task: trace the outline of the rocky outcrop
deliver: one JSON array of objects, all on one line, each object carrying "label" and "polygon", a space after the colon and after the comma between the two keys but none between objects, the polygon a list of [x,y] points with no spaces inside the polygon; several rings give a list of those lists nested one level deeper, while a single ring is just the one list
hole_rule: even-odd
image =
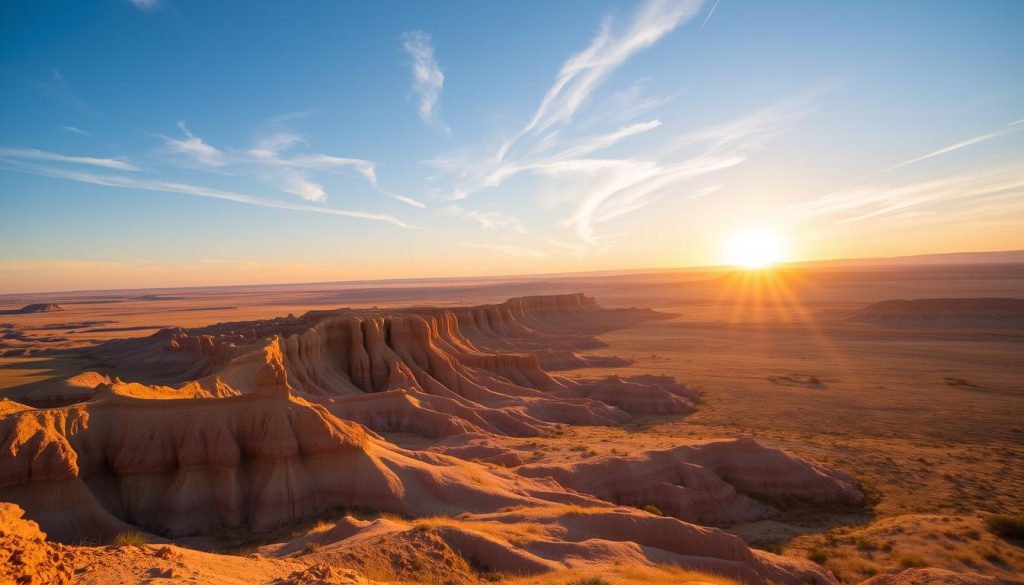
[{"label": "rocky outcrop", "polygon": [[[181,398],[239,396],[263,391],[253,386],[254,372],[274,356],[287,376],[289,391],[325,406],[337,416],[362,423],[378,431],[406,431],[436,437],[475,431],[532,437],[557,424],[617,425],[630,419],[630,414],[678,414],[692,411],[698,398],[692,390],[668,378],[642,377],[577,380],[551,375],[542,366],[542,361],[581,364],[604,363],[618,359],[578,356],[574,350],[601,344],[587,332],[657,317],[657,313],[635,310],[605,310],[583,295],[517,298],[498,305],[448,309],[419,308],[390,311],[314,311],[299,317],[225,324],[191,330],[167,329],[143,340],[121,340],[105,344],[95,354],[110,366],[110,374],[141,374],[142,381],[161,386],[148,397]],[[139,396],[148,392],[140,387],[118,387],[114,393]],[[86,400],[88,392],[77,393]]]},{"label": "rocky outcrop", "polygon": [[863,496],[856,482],[845,474],[809,463],[777,449],[766,448],[749,439],[712,442],[659,451],[649,451],[635,456],[606,458],[562,465],[528,465],[517,468],[517,473],[527,477],[551,477],[567,488],[615,503],[639,507],[650,505],[669,516],[704,524],[725,525],[762,519],[774,515],[777,511],[770,503],[783,505],[798,500],[804,504],[859,503]]},{"label": "rocky outcrop", "polygon": [[179,399],[170,408],[161,400],[112,396],[73,407],[46,410],[18,409],[0,417],[0,450],[7,454],[0,462],[0,499],[17,502],[52,535],[61,540],[89,539],[104,540],[137,525],[164,535],[208,534],[230,529],[263,532],[332,507],[356,506],[414,515],[484,510],[529,502],[538,497],[553,497],[560,501],[587,501],[535,482],[524,484],[512,477],[499,477],[446,455],[403,451],[367,433],[361,426],[339,420],[321,406],[276,393],[286,380],[274,378],[267,368],[265,393],[218,399]]},{"label": "rocky outcrop", "polygon": [[0,583],[8,583],[22,585],[67,585],[72,583],[72,568],[61,547],[46,541],[46,536],[35,522],[23,518],[24,511],[15,504],[0,501]]},{"label": "rocky outcrop", "polygon": [[563,506],[535,506],[486,514],[464,514],[455,519],[440,518],[406,521],[387,519],[361,521],[347,516],[328,529],[307,534],[294,541],[264,549],[267,554],[281,556],[313,548],[317,558],[345,564],[361,565],[382,554],[399,555],[398,564],[402,565],[418,551],[437,551],[434,556],[446,559],[453,557],[470,560],[473,565],[485,570],[515,575],[533,575],[561,569],[603,565],[642,566],[670,564],[733,578],[744,583],[830,584],[836,582],[825,570],[810,562],[791,559],[749,549],[740,538],[713,528],[707,528],[626,508]]}]

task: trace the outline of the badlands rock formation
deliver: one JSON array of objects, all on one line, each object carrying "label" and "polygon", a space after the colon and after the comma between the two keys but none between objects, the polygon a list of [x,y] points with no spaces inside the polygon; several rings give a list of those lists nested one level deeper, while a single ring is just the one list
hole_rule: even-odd
[{"label": "badlands rock formation", "polygon": [[653,505],[665,514],[687,521],[705,524],[723,525],[757,520],[773,516],[777,511],[771,504],[785,504],[794,500],[804,503],[829,504],[857,504],[863,497],[855,481],[846,474],[803,461],[782,451],[763,447],[751,439],[708,443],[647,452],[625,457],[590,460],[568,465],[523,465],[516,470],[519,474],[528,477],[550,477],[567,488],[611,502],[638,507]]},{"label": "badlands rock formation", "polygon": [[562,369],[623,360],[583,355],[582,351],[604,345],[594,333],[665,315],[643,310],[603,310],[584,295],[516,298],[501,304],[458,309],[356,310],[314,311],[301,316],[253,322],[221,324],[192,330],[167,329],[144,340],[115,341],[98,348],[95,353],[109,371],[127,378],[174,387],[165,396],[223,397],[253,393],[253,372],[265,364],[268,356],[279,356],[288,378],[288,391],[321,404],[343,419],[359,422],[377,431],[404,431],[435,437],[474,432],[522,436],[538,435],[556,424],[621,424],[636,414],[682,414],[695,409],[696,393],[670,379],[650,376],[577,381],[548,373],[539,357],[551,369]]},{"label": "badlands rock formation", "polygon": [[[651,376],[574,380],[548,371],[615,360],[581,353],[603,345],[596,333],[665,315],[639,310],[603,310],[583,294],[515,299],[498,305],[451,309],[314,311],[298,317],[162,331],[145,339],[111,341],[91,351],[99,370],[40,388],[20,402],[0,401],[0,500],[16,503],[52,537],[65,542],[106,541],[120,533],[143,529],[153,541],[195,536],[234,540],[266,537],[315,518],[334,517],[327,529],[264,549],[267,554],[282,556],[312,550],[316,567],[379,562],[417,564],[401,555],[433,547],[453,575],[471,577],[469,567],[526,575],[596,563],[671,564],[720,574],[752,583],[832,583],[832,576],[815,564],[751,550],[736,536],[688,522],[725,523],[764,517],[784,502],[856,502],[861,495],[851,478],[748,441],[725,441],[563,466],[525,465],[486,439],[507,435],[536,437],[564,424],[617,425],[640,413],[681,414],[694,409],[697,393],[671,379]],[[403,431],[443,440],[447,448],[413,450],[397,447],[377,432]],[[337,516],[344,508],[396,515],[369,521]],[[670,516],[654,515],[632,507],[654,503]],[[509,467],[472,461],[481,456]]]}]

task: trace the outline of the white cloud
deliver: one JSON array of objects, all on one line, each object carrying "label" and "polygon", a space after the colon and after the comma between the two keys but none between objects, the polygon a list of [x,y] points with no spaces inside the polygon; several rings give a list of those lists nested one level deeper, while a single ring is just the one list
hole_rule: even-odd
[{"label": "white cloud", "polygon": [[280,153],[288,151],[297,146],[302,145],[308,146],[308,143],[303,136],[287,132],[278,132],[269,137],[263,139],[258,142],[256,146],[248,151],[249,155],[256,158],[272,158]]},{"label": "white cloud", "polygon": [[158,8],[160,5],[160,0],[130,0],[133,5],[137,8],[141,10],[152,10]]},{"label": "white cloud", "polygon": [[553,84],[545,95],[530,121],[510,140],[503,145],[496,157],[500,162],[523,137],[545,131],[552,126],[570,119],[596,88],[615,70],[634,54],[651,46],[682,23],[692,19],[699,10],[703,0],[648,0],[634,15],[628,26],[623,31],[614,32],[612,20],[606,19],[599,32],[592,40],[589,46],[564,62]]},{"label": "white cloud", "polygon": [[130,171],[136,171],[140,169],[121,158],[98,158],[82,156],[71,156],[29,148],[6,148],[0,147],[0,157],[17,159],[38,160],[53,162],[76,164],[92,166],[110,169]]},{"label": "white cloud", "polygon": [[326,193],[322,185],[316,183],[297,173],[289,173],[284,176],[282,184],[282,189],[287,192],[293,194],[310,201],[318,202],[326,199]]},{"label": "white cloud", "polygon": [[861,185],[846,188],[791,207],[789,211],[804,221],[824,218],[836,222],[852,222],[907,212],[911,210],[920,211],[935,205],[967,204],[972,205],[983,204],[997,198],[1018,198],[1024,195],[1024,166],[1012,165],[1005,167],[995,168],[960,174],[939,179],[907,183],[900,185]]},{"label": "white cloud", "polygon": [[286,158],[270,157],[262,162],[284,166],[313,170],[334,170],[346,168],[352,169],[359,173],[372,185],[377,185],[377,179],[374,162],[361,159],[346,158],[323,154],[309,154],[305,155],[298,155]]},{"label": "white cloud", "polygon": [[[629,138],[659,128],[662,121],[655,119],[580,137],[571,132],[568,124],[594,91],[618,68],[632,56],[654,44],[681,24],[693,18],[702,4],[702,0],[649,0],[643,4],[622,24],[605,19],[600,30],[585,49],[565,60],[553,84],[547,91],[530,120],[499,148],[496,154],[484,155],[465,150],[432,159],[428,164],[453,175],[457,182],[451,190],[450,201],[461,201],[481,189],[497,187],[516,175],[529,173],[562,179],[560,184],[571,192],[559,195],[564,200],[589,199],[587,207],[608,217],[615,215],[609,211],[617,198],[608,186],[584,177],[583,169],[615,169],[624,189],[629,176],[641,181],[641,176],[666,169],[661,165],[642,161],[603,159],[595,163],[586,157]],[[609,104],[605,104],[602,115],[592,118],[582,126],[620,124],[665,102],[667,98],[641,99],[642,83],[637,82],[626,93],[620,92],[613,97],[629,107],[614,115],[607,115]],[[575,224],[578,235],[591,245],[599,240],[592,230],[591,212],[577,209],[569,223]],[[494,219],[463,212],[462,217],[474,219],[484,227],[490,227]],[[604,205],[597,205],[587,194],[604,193],[608,200]],[[639,206],[644,197],[632,195],[632,206]],[[571,167],[580,172],[569,182]]]},{"label": "white cloud", "polygon": [[504,213],[496,211],[486,212],[475,210],[466,209],[456,204],[452,204],[438,212],[438,215],[458,217],[472,221],[476,223],[481,227],[485,229],[510,229],[518,233],[526,233],[526,230],[519,219]]},{"label": "white cloud", "polygon": [[701,30],[705,27],[717,8],[720,0],[715,0],[715,1],[705,18],[702,22],[699,30]]},{"label": "white cloud", "polygon": [[443,88],[445,77],[436,60],[430,35],[422,31],[411,31],[402,36],[404,50],[412,57],[413,91],[419,100],[418,109],[420,118],[426,123],[448,133],[449,129],[440,119],[437,112],[439,98]]},{"label": "white cloud", "polygon": [[[338,173],[352,170],[360,175],[379,193],[409,205],[421,208],[425,205],[412,198],[390,192],[379,185],[374,162],[362,159],[340,157],[319,153],[294,153],[297,148],[310,145],[306,138],[296,133],[280,130],[260,140],[249,149],[218,149],[189,131],[184,121],[178,124],[186,138],[182,140],[161,136],[167,148],[205,166],[245,174],[254,174],[260,178],[278,186],[284,191],[311,201],[321,201],[326,199],[326,192],[322,185],[310,178],[307,173],[324,172]],[[272,121],[275,126],[280,126],[280,120],[276,118]]]},{"label": "white cloud", "polygon": [[[593,156],[631,138],[661,128],[659,119],[637,122],[580,137],[578,128],[619,124],[638,113],[659,106],[671,98],[641,99],[642,82],[612,97],[633,109],[625,118],[608,115],[608,105],[580,123],[568,124],[596,86],[629,56],[650,45],[696,14],[701,2],[670,3],[651,0],[640,9],[621,33],[608,21],[587,49],[569,59],[529,123],[491,157],[466,148],[425,162],[455,178],[449,201],[462,201],[479,190],[498,187],[516,175],[527,174],[542,178],[539,204],[546,209],[570,208],[561,224],[572,230],[585,247],[595,251],[613,236],[598,233],[598,225],[609,223],[669,195],[682,200],[698,199],[720,189],[721,185],[687,184],[698,178],[737,166],[810,114],[819,98],[838,84],[835,79],[807,92],[721,124],[710,125],[662,142],[635,155]],[[477,220],[484,228],[493,226],[463,210],[459,216]]]},{"label": "white cloud", "polygon": [[904,167],[933,158],[954,152],[981,143],[1004,136],[1019,129],[1014,127],[1022,123],[1024,120],[1008,123],[1004,128],[955,143],[918,157],[913,158],[868,175],[861,180],[871,178]]},{"label": "white cloud", "polygon": [[405,228],[414,227],[389,214],[354,210],[339,209],[278,201],[231,191],[210,188],[182,183],[116,176],[104,176],[87,173],[68,171],[49,167],[33,166],[31,167],[17,167],[12,170],[85,183],[121,188],[181,194],[230,201],[237,203],[268,208],[324,214],[379,221]]},{"label": "white cloud", "polygon": [[646,115],[675,99],[678,94],[666,95],[650,95],[646,89],[647,80],[638,80],[628,87],[614,93],[598,106],[596,112],[587,119],[591,123],[600,123],[621,124]]},{"label": "white cloud", "polygon": [[82,135],[87,135],[85,136],[92,135],[86,131],[71,125],[67,125],[65,126],[61,126],[61,128],[67,131],[77,134]]},{"label": "white cloud", "polygon": [[608,134],[590,137],[581,140],[571,147],[558,154],[555,158],[562,159],[569,159],[587,155],[607,148],[627,138],[659,128],[663,124],[658,120],[652,120],[648,122],[634,124],[617,130]]},{"label": "white cloud", "polygon": [[224,155],[220,150],[206,143],[199,137],[192,134],[188,129],[184,121],[179,121],[177,125],[185,135],[185,139],[178,139],[165,136],[161,136],[167,148],[172,152],[184,155],[205,166],[218,167],[225,165]]}]

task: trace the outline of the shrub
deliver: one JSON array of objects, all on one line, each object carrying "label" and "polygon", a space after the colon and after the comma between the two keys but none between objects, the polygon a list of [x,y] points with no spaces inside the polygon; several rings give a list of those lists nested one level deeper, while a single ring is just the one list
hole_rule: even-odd
[{"label": "shrub", "polygon": [[995,550],[991,549],[987,549],[982,553],[982,557],[987,561],[994,564],[1006,564],[1006,560],[1004,556],[999,552]]},{"label": "shrub", "polygon": [[910,568],[923,567],[927,565],[927,563],[921,555],[910,553],[906,553],[898,556],[897,561],[900,566],[904,568]]},{"label": "shrub", "polygon": [[589,577],[573,581],[566,585],[611,585],[608,581],[600,577]]},{"label": "shrub", "polygon": [[812,561],[819,564],[824,564],[827,560],[828,556],[825,550],[819,547],[812,547],[807,554],[807,558]]},{"label": "shrub", "polygon": [[986,525],[991,532],[1003,538],[1008,539],[1024,540],[1024,517],[1020,516],[998,515],[986,517]]},{"label": "shrub", "polygon": [[146,545],[148,542],[147,534],[137,531],[121,533],[115,536],[112,542],[114,546],[135,546],[140,547]]},{"label": "shrub", "polygon": [[878,547],[876,543],[866,538],[861,537],[856,539],[855,540],[856,547],[859,551],[866,552],[876,551]]},{"label": "shrub", "polygon": [[319,542],[311,541],[307,542],[303,548],[303,554],[308,554],[313,553],[320,549],[321,546]]}]

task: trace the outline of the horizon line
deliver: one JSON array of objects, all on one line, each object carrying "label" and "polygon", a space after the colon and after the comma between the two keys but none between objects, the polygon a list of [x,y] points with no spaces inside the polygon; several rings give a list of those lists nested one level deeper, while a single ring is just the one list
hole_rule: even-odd
[{"label": "horizon line", "polygon": [[[197,285],[99,289],[74,289],[22,292],[0,292],[0,298],[40,295],[91,293],[103,293],[164,290],[175,291],[210,289],[311,286],[320,285],[359,284],[444,281],[449,280],[490,280],[531,278],[550,279],[569,276],[610,276],[632,274],[647,274],[694,270],[729,270],[734,271],[751,270],[729,264],[718,263],[668,267],[653,267],[537,273],[443,276],[367,278],[344,280],[252,283],[246,284]],[[810,264],[827,264],[915,259],[968,255],[1024,254],[1023,249],[976,251],[943,252],[892,256],[855,257],[779,262],[768,268],[756,270],[771,270],[789,267],[803,267]],[[1013,264],[1024,263],[1024,257],[1019,260],[994,261],[987,264]],[[962,264],[975,264],[970,261]]]}]

